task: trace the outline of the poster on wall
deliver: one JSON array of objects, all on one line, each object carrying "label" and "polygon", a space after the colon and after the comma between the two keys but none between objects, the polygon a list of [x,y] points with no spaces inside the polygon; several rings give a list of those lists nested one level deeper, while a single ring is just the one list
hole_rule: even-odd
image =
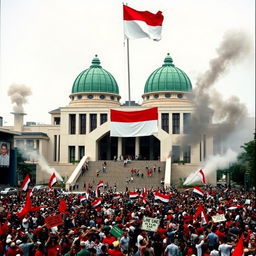
[{"label": "poster on wall", "polygon": [[10,164],[10,143],[8,142],[0,141],[0,167],[6,168],[4,167],[8,168]]}]

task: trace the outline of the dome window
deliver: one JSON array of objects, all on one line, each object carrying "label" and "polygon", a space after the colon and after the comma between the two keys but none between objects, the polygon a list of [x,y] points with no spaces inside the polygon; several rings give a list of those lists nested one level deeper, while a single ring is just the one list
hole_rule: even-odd
[{"label": "dome window", "polygon": [[111,101],[112,100],[115,100],[115,97],[114,96],[110,96]]},{"label": "dome window", "polygon": [[155,94],[154,97],[155,99],[159,98],[159,94]]},{"label": "dome window", "polygon": [[148,96],[146,96],[146,98],[148,101],[150,97]]},{"label": "dome window", "polygon": [[82,95],[78,95],[77,98],[78,100],[82,99]]},{"label": "dome window", "polygon": [[181,99],[182,97],[183,99],[183,94],[177,94],[177,97]]},{"label": "dome window", "polygon": [[101,100],[105,99],[105,95],[100,95],[100,99],[103,99]]},{"label": "dome window", "polygon": [[170,98],[171,96],[171,94],[170,93],[166,93],[165,96],[166,98]]},{"label": "dome window", "polygon": [[90,99],[93,99],[93,94],[92,96],[91,94],[87,96],[89,100]]}]

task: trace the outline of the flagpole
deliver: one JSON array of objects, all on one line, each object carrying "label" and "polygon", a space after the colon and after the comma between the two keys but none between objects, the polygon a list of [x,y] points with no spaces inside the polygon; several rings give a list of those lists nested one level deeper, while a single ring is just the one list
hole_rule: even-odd
[{"label": "flagpole", "polygon": [[127,37],[127,63],[128,79],[128,106],[131,106],[131,102],[130,87],[130,67],[129,52],[129,40]]}]

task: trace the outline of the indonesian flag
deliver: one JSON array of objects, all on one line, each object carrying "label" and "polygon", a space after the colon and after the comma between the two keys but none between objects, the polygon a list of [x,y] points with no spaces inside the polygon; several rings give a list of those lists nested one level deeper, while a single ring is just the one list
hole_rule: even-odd
[{"label": "indonesian flag", "polygon": [[87,201],[89,197],[89,189],[86,189],[85,194]]},{"label": "indonesian flag", "polygon": [[131,8],[126,5],[123,5],[124,21],[124,33],[126,38],[130,39],[149,38],[158,41],[161,39],[162,24],[164,18],[161,11],[159,11],[155,14],[152,13],[147,11],[138,11]]},{"label": "indonesian flag", "polygon": [[95,197],[98,198],[99,196],[99,192],[98,188],[96,188],[95,193]]},{"label": "indonesian flag", "polygon": [[139,197],[139,193],[135,192],[129,192],[129,198],[131,199],[135,199]]},{"label": "indonesian flag", "polygon": [[201,180],[204,185],[206,185],[207,181],[206,183],[206,178],[204,173],[202,169],[201,170],[200,168],[199,173],[201,176]]},{"label": "indonesian flag", "polygon": [[21,185],[21,188],[23,191],[27,191],[28,187],[29,184],[31,180],[30,179],[29,174],[27,174],[23,181]]},{"label": "indonesian flag", "polygon": [[244,206],[242,205],[234,205],[228,208],[230,210],[234,210],[238,208],[244,208]]},{"label": "indonesian flag", "polygon": [[234,249],[233,254],[232,252],[232,256],[242,256],[244,253],[244,246],[243,242],[244,238],[244,235],[242,234],[235,248]]},{"label": "indonesian flag", "polygon": [[189,175],[184,182],[183,185],[186,186],[193,184],[198,184],[201,180],[202,184],[206,185],[207,182],[205,174],[203,170],[201,169],[199,169],[194,172],[189,174]]},{"label": "indonesian flag", "polygon": [[113,196],[114,201],[115,200],[120,199],[120,193],[115,193]]},{"label": "indonesian flag", "polygon": [[52,188],[53,185],[57,183],[57,179],[55,174],[54,172],[50,178],[48,185],[49,188]]},{"label": "indonesian flag", "polygon": [[198,206],[197,212],[195,214],[194,219],[195,221],[198,217],[199,216],[201,217],[202,223],[203,224],[207,224],[208,222],[208,216],[207,216],[205,211],[202,205],[200,203]]},{"label": "indonesian flag", "polygon": [[202,189],[197,186],[194,186],[193,193],[198,196],[201,197],[205,196],[204,195],[204,193]]},{"label": "indonesian flag", "polygon": [[110,117],[111,121],[110,128],[110,136],[115,137],[130,137],[149,136],[153,134],[158,132],[157,119],[158,121],[158,107],[148,109],[139,111],[121,111],[110,109]]},{"label": "indonesian flag", "polygon": [[94,208],[95,207],[99,206],[102,202],[100,198],[98,198],[92,202],[91,204]]},{"label": "indonesian flag", "polygon": [[97,185],[97,188],[103,187],[104,186],[104,182],[101,180],[100,180]]},{"label": "indonesian flag", "polygon": [[155,200],[159,200],[165,203],[168,203],[170,200],[170,195],[166,195],[159,192],[155,192],[154,197],[155,195]]},{"label": "indonesian flag", "polygon": [[80,196],[80,201],[81,203],[86,200],[86,196]]}]

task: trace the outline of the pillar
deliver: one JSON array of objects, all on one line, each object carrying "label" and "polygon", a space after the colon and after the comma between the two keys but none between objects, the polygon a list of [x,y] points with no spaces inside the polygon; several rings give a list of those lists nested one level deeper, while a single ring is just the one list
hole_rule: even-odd
[{"label": "pillar", "polygon": [[140,139],[139,137],[135,137],[135,156],[139,156],[140,152],[140,143],[138,142],[140,142],[139,138]]},{"label": "pillar", "polygon": [[180,134],[183,134],[184,133],[184,129],[183,124],[184,124],[183,119],[183,113],[180,113]]},{"label": "pillar", "polygon": [[118,142],[117,153],[117,157],[118,159],[121,154],[122,156],[122,137],[118,137]]},{"label": "pillar", "polygon": [[79,124],[79,114],[76,114],[76,127],[75,134],[79,134],[80,133]]},{"label": "pillar", "polygon": [[86,134],[89,134],[90,132],[90,114],[88,113],[86,113]]}]

